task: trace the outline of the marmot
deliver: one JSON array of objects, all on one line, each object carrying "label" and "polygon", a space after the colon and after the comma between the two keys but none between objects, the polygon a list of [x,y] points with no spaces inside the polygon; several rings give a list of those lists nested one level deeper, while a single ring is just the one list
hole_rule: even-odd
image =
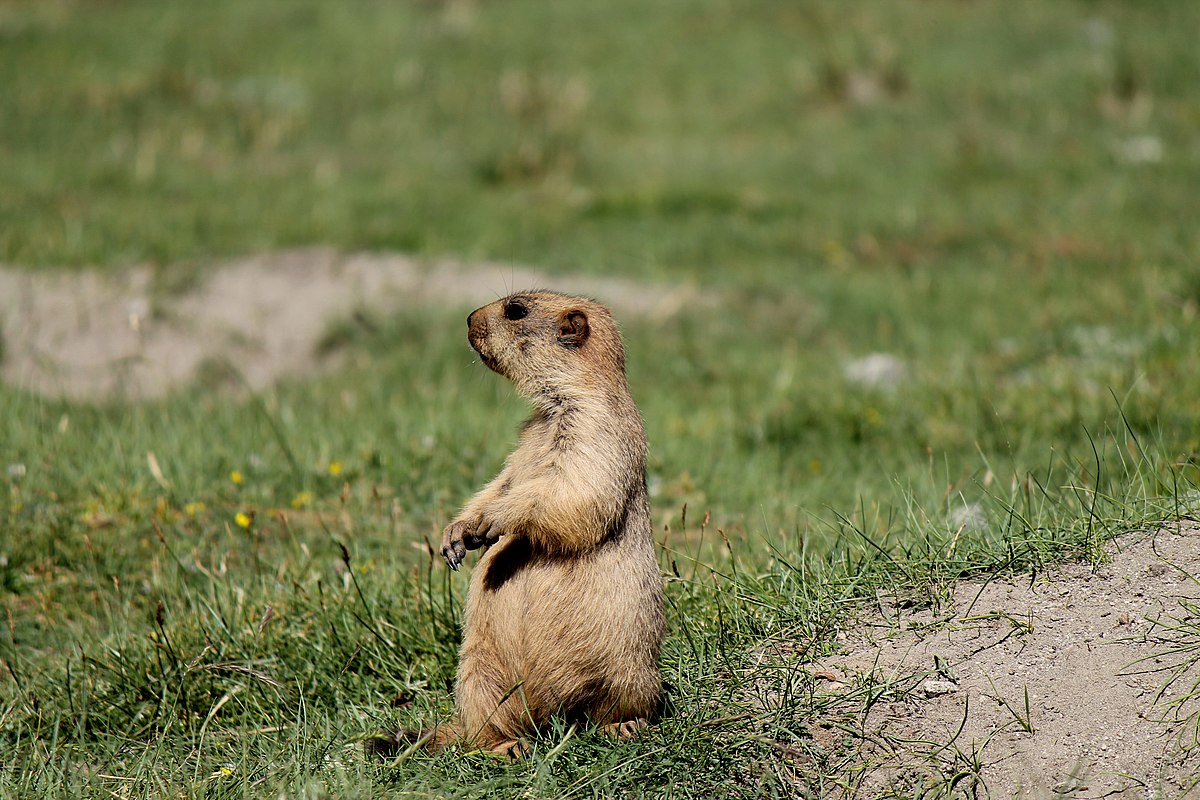
[{"label": "marmot", "polygon": [[[616,738],[630,738],[657,713],[662,689],[658,660],[664,627],[662,584],[653,540],[646,484],[646,441],[642,419],[626,384],[624,346],[610,310],[594,301],[547,291],[518,292],[474,311],[468,317],[468,340],[488,367],[511,381],[535,408],[499,475],[474,495],[444,531],[441,552],[450,567],[457,570],[469,550],[484,548],[470,580],[456,683],[456,722],[424,733],[433,749],[454,741],[512,756],[524,754],[524,737],[555,717],[596,723]],[[403,733],[370,746],[381,755],[395,752],[415,735]]]}]

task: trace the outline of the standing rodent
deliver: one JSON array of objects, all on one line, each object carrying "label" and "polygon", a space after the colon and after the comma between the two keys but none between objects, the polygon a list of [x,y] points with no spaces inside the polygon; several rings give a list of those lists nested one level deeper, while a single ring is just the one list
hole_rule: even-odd
[{"label": "standing rodent", "polygon": [[[451,568],[457,569],[470,549],[485,549],[473,571],[467,599],[456,686],[457,721],[422,734],[435,749],[453,741],[509,755],[522,755],[525,737],[553,717],[594,722],[619,739],[631,737],[656,714],[662,696],[658,660],[664,625],[661,578],[652,537],[645,471],[646,441],[642,420],[627,386],[623,343],[610,310],[593,301],[546,291],[519,292],[480,308],[468,317],[468,340],[487,366],[510,380],[535,408],[500,474],[479,491],[445,529],[441,551]],[[403,733],[370,745],[379,754],[393,753],[417,735]]]}]

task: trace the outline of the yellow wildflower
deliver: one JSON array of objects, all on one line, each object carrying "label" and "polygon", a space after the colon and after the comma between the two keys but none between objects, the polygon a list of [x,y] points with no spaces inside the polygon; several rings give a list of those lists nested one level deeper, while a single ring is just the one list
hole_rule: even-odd
[{"label": "yellow wildflower", "polygon": [[230,472],[229,479],[236,485],[242,485],[244,481],[244,477],[242,473],[238,470],[234,470]]},{"label": "yellow wildflower", "polygon": [[244,529],[249,529],[254,519],[254,512],[246,512],[238,511],[234,518],[236,525]]},{"label": "yellow wildflower", "polygon": [[310,505],[313,500],[313,494],[308,491],[301,491],[294,496],[290,504],[293,509],[301,509]]},{"label": "yellow wildflower", "polygon": [[344,467],[340,461],[332,461],[328,466],[328,471],[330,475],[336,477],[341,475]]},{"label": "yellow wildflower", "polygon": [[837,267],[845,265],[848,259],[848,254],[845,248],[838,242],[834,240],[827,240],[823,246],[824,253],[827,264]]},{"label": "yellow wildflower", "polygon": [[184,511],[188,517],[194,517],[205,510],[206,506],[203,502],[187,502],[184,507]]}]

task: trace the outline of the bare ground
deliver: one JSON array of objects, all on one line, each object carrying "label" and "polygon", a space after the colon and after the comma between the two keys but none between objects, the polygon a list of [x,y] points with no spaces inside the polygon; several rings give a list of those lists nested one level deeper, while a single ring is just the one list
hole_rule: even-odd
[{"label": "bare ground", "polygon": [[162,289],[151,267],[108,273],[93,271],[32,271],[0,267],[0,380],[40,394],[81,400],[148,399],[187,385],[206,363],[233,365],[252,389],[264,388],[285,375],[308,374],[324,365],[315,355],[316,345],[333,324],[361,310],[391,314],[424,304],[468,310],[515,290],[546,286],[603,298],[620,315],[670,316],[689,304],[703,301],[703,294],[691,287],[661,287],[608,278],[550,275],[506,264],[466,264],[448,260],[425,262],[394,254],[341,254],[329,249],[308,249],[266,254],[215,265],[202,271],[199,283],[177,292]]},{"label": "bare ground", "polygon": [[818,792],[825,797],[938,796],[1012,798],[1200,798],[1200,530],[1192,525],[1122,537],[1111,544],[1111,561],[1100,566],[1068,565],[1045,573],[959,582],[943,607],[911,612],[881,598],[876,614],[860,620],[844,637],[842,653],[810,666],[819,713],[813,721],[811,747],[791,760],[797,781],[810,782],[814,773],[828,776]]}]

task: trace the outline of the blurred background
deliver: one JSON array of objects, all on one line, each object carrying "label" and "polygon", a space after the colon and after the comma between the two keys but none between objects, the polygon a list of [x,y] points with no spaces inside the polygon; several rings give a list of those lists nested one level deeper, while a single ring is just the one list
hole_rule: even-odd
[{"label": "blurred background", "polygon": [[3,43],[3,258],[27,266],[159,264],[306,244],[520,261],[574,270],[635,273],[665,280],[698,279],[734,288],[803,287],[804,274],[834,270],[950,268],[971,260],[980,270],[1124,266],[1183,261],[1197,245],[1186,215],[1194,183],[1197,63],[1189,51],[1196,13],[1183,3],[883,2],[629,3],[582,10],[527,2],[214,2],[206,4],[5,0],[0,9]]},{"label": "blurred background", "polygon": [[[306,643],[325,636],[282,610],[309,608],[322,585],[371,598],[387,626],[418,625],[403,575],[443,576],[426,550],[460,502],[500,467],[525,407],[466,347],[463,314],[473,306],[534,283],[590,293],[615,308],[628,342],[630,383],[646,417],[652,453],[649,477],[665,572],[684,576],[700,560],[738,558],[760,570],[814,569],[844,580],[914,558],[941,576],[1089,553],[1109,533],[1194,513],[1200,505],[1200,58],[1200,4],[1165,0],[981,0],[542,3],[528,0],[211,0],[0,0],[0,465],[6,467],[0,582],[11,611],[4,657],[17,675],[67,670],[77,648],[174,632],[201,650],[215,629],[205,606],[240,590],[226,617],[261,633],[265,606]],[[408,630],[414,645],[370,675],[341,667],[373,634],[352,626],[323,642],[338,694],[309,697],[337,726],[364,727],[400,679],[442,681],[452,674],[457,583],[425,601],[451,615]],[[94,713],[114,729],[155,717],[116,661],[83,674],[129,691]],[[227,647],[279,659],[279,646],[229,632]],[[77,697],[44,685],[65,720]],[[252,704],[240,710],[243,729],[266,725]]]}]

